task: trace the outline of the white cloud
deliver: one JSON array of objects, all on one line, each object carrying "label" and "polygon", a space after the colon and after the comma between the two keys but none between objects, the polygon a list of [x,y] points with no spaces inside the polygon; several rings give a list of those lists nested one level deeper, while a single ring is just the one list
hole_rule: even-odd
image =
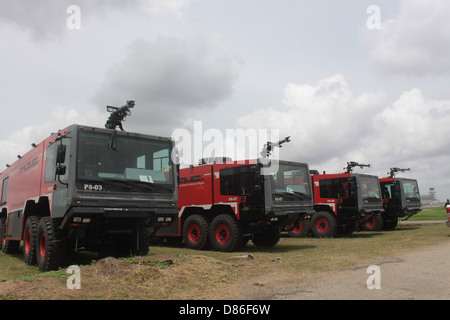
[{"label": "white cloud", "polygon": [[132,119],[135,126],[159,128],[171,128],[185,124],[198,111],[216,107],[218,103],[231,97],[233,90],[233,85],[237,77],[234,59],[213,49],[213,43],[208,37],[200,37],[193,40],[182,40],[171,37],[161,37],[154,41],[136,40],[130,45],[127,56],[107,72],[104,82],[95,95],[94,99],[98,105],[103,105],[105,101],[122,105],[127,100],[136,100],[134,114],[139,116]]},{"label": "white cloud", "polygon": [[178,18],[182,17],[184,12],[193,2],[198,0],[100,0],[93,1],[89,0],[42,0],[38,1],[12,0],[2,0],[0,3],[0,21],[9,25],[13,25],[30,33],[33,39],[37,41],[56,39],[67,30],[67,21],[73,13],[67,12],[68,6],[75,5],[80,8],[80,19],[83,27],[85,22],[91,19],[101,20],[107,18],[111,12],[145,12],[154,16],[169,15],[173,14]]},{"label": "white cloud", "polygon": [[280,136],[286,136],[291,135],[294,146],[288,146],[282,151],[292,156],[296,154],[296,158],[316,162],[320,162],[332,156],[344,156],[372,134],[374,129],[371,119],[384,99],[381,93],[353,95],[344,77],[340,75],[336,75],[320,81],[315,85],[303,84],[288,84],[285,89],[283,102],[287,108],[261,110],[249,115],[241,117],[237,122],[237,127],[252,128],[280,128]]},{"label": "white cloud", "polygon": [[[364,34],[365,41],[371,48],[369,54],[369,60],[376,69],[383,74],[425,75],[432,74],[448,74],[450,70],[450,29],[448,25],[448,18],[450,14],[450,2],[446,0],[433,0],[429,1],[415,0],[401,0],[400,14],[395,18],[383,22],[380,30],[371,30],[365,29]],[[383,15],[383,7],[380,14]]]},{"label": "white cloud", "polygon": [[450,151],[445,151],[448,144],[447,138],[450,133],[450,101],[440,101],[426,100],[420,89],[413,89],[402,93],[400,97],[390,107],[383,110],[375,119],[375,123],[380,130],[379,135],[382,140],[389,139],[389,146],[391,146],[391,151],[396,158],[400,157],[405,160],[412,157],[420,157],[421,154],[432,155],[446,154],[450,155]]},{"label": "white cloud", "polygon": [[320,81],[316,85],[304,84],[287,84],[284,93],[284,107],[276,108],[268,108],[239,118],[237,126],[243,128],[280,128],[280,136],[290,135],[293,141],[280,151],[280,157],[289,160],[308,162],[311,167],[320,171],[341,172],[347,161],[355,161],[372,164],[371,168],[362,171],[384,177],[391,167],[409,167],[413,170],[407,176],[418,178],[423,185],[423,191],[432,186],[439,187],[441,192],[450,189],[450,181],[442,174],[450,172],[450,150],[447,145],[450,135],[450,100],[428,100],[419,89],[412,89],[404,92],[394,101],[388,101],[383,93],[368,93],[356,95],[352,92],[343,76],[337,75]]},{"label": "white cloud", "polygon": [[160,14],[175,13],[179,17],[183,16],[183,11],[188,8],[191,3],[197,0],[147,0],[147,10],[154,14]]},{"label": "white cloud", "polygon": [[0,154],[0,173],[5,168],[6,164],[11,164],[17,160],[16,155],[22,155],[29,151],[32,143],[39,143],[53,133],[70,125],[75,123],[102,127],[104,123],[99,123],[97,119],[102,119],[103,117],[98,115],[95,111],[89,113],[83,116],[79,114],[79,113],[74,106],[59,106],[54,108],[50,114],[51,118],[47,121],[43,123],[21,128],[9,133],[5,138],[0,140],[0,150],[4,150]]}]

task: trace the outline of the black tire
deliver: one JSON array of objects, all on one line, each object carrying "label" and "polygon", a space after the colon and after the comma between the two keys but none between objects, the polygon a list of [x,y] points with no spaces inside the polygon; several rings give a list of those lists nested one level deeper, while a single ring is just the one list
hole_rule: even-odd
[{"label": "black tire", "polygon": [[369,220],[364,223],[363,222],[360,226],[361,230],[366,231],[377,231],[381,230],[384,224],[384,220],[381,215],[377,214],[377,215],[372,216]]},{"label": "black tire", "polygon": [[195,214],[188,217],[183,224],[183,229],[182,233],[185,244],[186,247],[197,250],[202,250],[207,248],[209,244],[209,224],[207,220],[203,216],[198,214]]},{"label": "black tire", "polygon": [[330,213],[326,211],[321,211],[314,213],[310,224],[310,228],[311,232],[315,237],[319,238],[330,237],[334,237],[337,232],[337,220],[334,214]]},{"label": "black tire", "polygon": [[23,237],[23,256],[24,262],[28,265],[36,265],[36,250],[37,246],[36,244],[38,224],[39,224],[39,218],[34,216],[30,216],[27,220],[25,224],[24,232]]},{"label": "black tire", "polygon": [[383,230],[391,231],[395,229],[398,225],[398,217],[396,217],[389,221],[385,221],[383,226]]},{"label": "black tire", "polygon": [[4,239],[3,242],[2,248],[2,252],[6,254],[16,254],[19,252],[20,240],[8,240]]},{"label": "black tire", "polygon": [[281,232],[280,227],[270,227],[270,228],[264,231],[265,232],[255,233],[252,238],[252,241],[255,246],[266,247],[272,247],[276,245],[279,241],[281,236]]},{"label": "black tire", "polygon": [[213,219],[211,223],[210,230],[211,233],[210,236],[211,245],[214,250],[226,252],[230,252],[235,251],[241,248],[244,242],[243,234],[240,226],[238,221],[231,216],[227,214],[220,214]]},{"label": "black tire", "polygon": [[65,265],[67,258],[67,247],[63,231],[59,229],[55,220],[49,217],[44,217],[40,219],[37,230],[36,247],[36,256],[37,264],[42,271],[56,270]]},{"label": "black tire", "polygon": [[164,238],[166,239],[165,240],[167,244],[167,245],[172,246],[179,246],[183,240],[182,237],[176,236],[168,236]]},{"label": "black tire", "polygon": [[134,230],[131,234],[121,235],[116,236],[116,237],[107,243],[104,243],[97,248],[96,249],[100,258],[112,257],[117,258],[123,257],[138,256],[144,256],[148,254],[149,250],[150,242],[151,238],[149,229],[145,226],[145,222],[143,222],[134,226]]},{"label": "black tire", "polygon": [[0,217],[0,249],[2,249],[4,241],[4,238],[6,226],[6,218],[2,217],[1,219]]},{"label": "black tire", "polygon": [[149,251],[150,239],[150,233],[148,228],[143,224],[139,226],[138,226],[132,240],[132,244],[131,251],[133,255],[136,255],[143,256],[147,255]]},{"label": "black tire", "polygon": [[349,236],[354,233],[353,232],[357,230],[357,225],[358,225],[356,221],[351,221],[350,223],[344,226],[338,226],[337,234],[340,236]]},{"label": "black tire", "polygon": [[288,232],[289,237],[298,238],[303,238],[307,236],[309,232],[309,226],[310,222],[309,219],[304,219],[299,223],[297,227],[294,226],[293,228],[291,225],[291,229]]},{"label": "black tire", "polygon": [[5,239],[6,229],[6,218],[1,218],[0,221],[0,242],[1,240],[0,246],[3,253],[8,254],[15,254],[19,252],[20,241],[14,240],[7,240]]}]

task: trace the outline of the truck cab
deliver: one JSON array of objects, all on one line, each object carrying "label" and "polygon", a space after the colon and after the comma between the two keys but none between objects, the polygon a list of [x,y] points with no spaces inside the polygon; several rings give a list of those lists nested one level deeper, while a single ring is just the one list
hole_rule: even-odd
[{"label": "truck cab", "polygon": [[384,203],[384,213],[382,217],[384,221],[384,228],[388,229],[392,229],[397,226],[399,217],[406,217],[408,218],[420,212],[421,210],[421,200],[417,180],[413,179],[394,177],[387,177],[385,178],[380,178],[380,183],[381,185]]},{"label": "truck cab", "polygon": [[314,201],[316,213],[311,220],[310,227],[313,234],[318,237],[326,237],[333,236],[339,233],[349,234],[353,232],[358,224],[363,223],[372,217],[378,215],[383,211],[381,190],[378,178],[377,176],[357,173],[341,173],[337,174],[315,174],[311,175],[314,193]]},{"label": "truck cab", "polygon": [[2,249],[5,253],[13,253],[18,250],[19,244],[23,240],[23,256],[27,264],[38,264],[42,270],[52,270],[62,265],[67,253],[84,249],[98,252],[102,255],[143,254],[148,253],[148,236],[162,226],[175,222],[177,215],[177,192],[176,169],[171,160],[171,154],[174,142],[169,138],[77,125],[71,125],[44,140],[0,174],[1,189],[0,222]]},{"label": "truck cab", "polygon": [[169,237],[181,237],[187,246],[194,249],[203,249],[210,246],[214,249],[221,251],[235,251],[251,238],[255,245],[272,246],[276,244],[280,238],[280,231],[281,227],[292,224],[297,225],[305,216],[314,212],[308,165],[303,163],[279,161],[275,171],[272,162],[268,164],[265,160],[255,159],[251,160],[216,162],[180,169],[179,182],[179,219],[178,228],[163,228],[158,232],[158,236]]}]

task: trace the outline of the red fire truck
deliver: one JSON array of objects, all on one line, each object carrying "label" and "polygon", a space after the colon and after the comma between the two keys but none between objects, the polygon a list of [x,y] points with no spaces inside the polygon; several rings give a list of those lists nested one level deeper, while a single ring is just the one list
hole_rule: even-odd
[{"label": "red fire truck", "polygon": [[277,244],[280,238],[280,228],[286,226],[296,226],[305,218],[314,213],[308,165],[303,163],[279,161],[276,172],[267,173],[266,170],[273,166],[273,162],[267,163],[260,159],[240,161],[233,161],[226,159],[220,161],[214,160],[210,163],[180,169],[179,176],[179,224],[159,229],[158,233],[160,237],[183,239],[186,246],[193,249],[202,249],[211,248],[220,251],[235,251],[242,247],[250,238],[256,246],[273,246]]},{"label": "red fire truck", "polygon": [[382,199],[379,181],[377,176],[351,172],[354,166],[365,167],[371,166],[352,161],[347,163],[346,172],[337,174],[311,174],[314,198],[314,207],[316,212],[312,217],[310,221],[310,230],[313,235],[317,237],[331,237],[340,234],[351,234],[359,224],[364,223],[369,219],[380,214],[383,210],[382,205]]},{"label": "red fire truck", "polygon": [[408,171],[411,169],[403,169],[395,167],[390,169],[389,176],[384,178],[379,178],[384,202],[384,211],[378,220],[372,220],[368,222],[369,227],[378,230],[382,228],[389,230],[395,229],[398,223],[398,218],[402,217],[406,217],[405,220],[421,211],[421,200],[417,180],[413,179],[395,177],[396,172],[401,172]]},{"label": "red fire truck", "polygon": [[[44,271],[59,268],[65,264],[70,253],[82,249],[99,252],[103,255],[142,254],[148,253],[149,233],[154,232],[160,226],[175,222],[178,214],[177,199],[176,172],[170,157],[174,142],[168,138],[104,129],[78,125],[72,125],[52,135],[37,145],[0,174],[0,245],[3,253],[17,253],[23,240],[23,259],[28,264],[36,264]],[[111,148],[111,138],[115,147]]]}]

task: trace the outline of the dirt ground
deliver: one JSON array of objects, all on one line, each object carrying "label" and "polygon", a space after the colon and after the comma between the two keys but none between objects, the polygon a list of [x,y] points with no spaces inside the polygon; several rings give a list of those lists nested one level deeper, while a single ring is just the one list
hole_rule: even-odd
[{"label": "dirt ground", "polygon": [[[295,276],[287,274],[274,274],[262,277],[259,281],[243,284],[240,293],[232,298],[237,299],[296,300],[439,300],[450,300],[450,243],[444,243],[431,248],[410,253],[396,257],[387,257],[375,260],[366,265],[356,267],[350,270],[335,272],[329,272],[299,276]],[[367,286],[367,281],[375,273],[367,268],[372,265],[379,266],[379,289],[375,288],[369,289],[375,282],[371,280]]]},{"label": "dirt ground", "polygon": [[[81,266],[81,290],[71,290],[66,287],[69,275],[62,270],[55,273],[39,274],[18,280],[0,281],[0,300],[231,300],[301,300],[324,299],[335,300],[354,299],[359,300],[372,299],[422,299],[450,299],[450,279],[447,274],[450,269],[450,236],[449,241],[409,253],[383,257],[348,268],[344,271],[297,273],[276,266],[284,262],[275,255],[256,259],[249,255],[233,257],[227,260],[219,259],[200,253],[181,257],[160,254],[143,257],[136,257],[129,261],[112,258],[101,259],[93,263]],[[369,289],[366,283],[371,274],[366,271],[369,265],[377,265],[380,269],[381,289]],[[259,262],[262,269],[261,275],[255,277],[253,271]],[[23,261],[17,258],[18,268],[23,268]]]}]

